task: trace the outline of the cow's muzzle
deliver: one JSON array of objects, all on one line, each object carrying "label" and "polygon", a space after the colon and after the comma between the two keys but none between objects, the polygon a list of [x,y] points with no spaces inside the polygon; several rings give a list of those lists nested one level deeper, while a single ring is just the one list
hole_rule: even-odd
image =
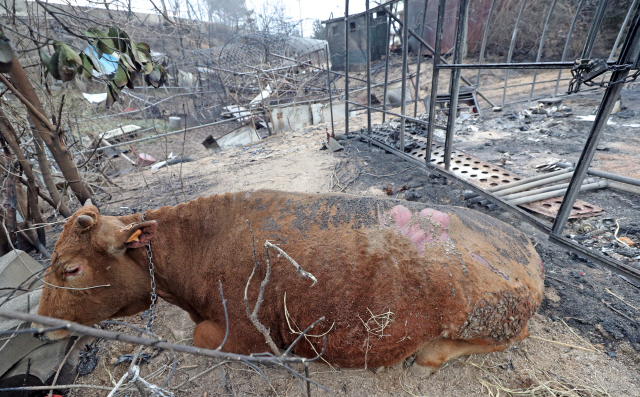
[{"label": "cow's muzzle", "polygon": [[31,327],[42,331],[36,332],[32,335],[35,337],[46,343],[58,340],[63,339],[70,336],[72,332],[66,329],[62,329],[46,330],[51,328],[49,328],[38,323],[32,323]]}]

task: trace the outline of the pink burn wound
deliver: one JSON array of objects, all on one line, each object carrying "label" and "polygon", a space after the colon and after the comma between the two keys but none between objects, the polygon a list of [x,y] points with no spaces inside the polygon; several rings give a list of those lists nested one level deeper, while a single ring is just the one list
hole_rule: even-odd
[{"label": "pink burn wound", "polygon": [[449,240],[448,229],[451,220],[447,214],[431,209],[424,209],[420,213],[415,214],[405,207],[401,205],[397,205],[388,212],[381,214],[379,219],[381,228],[387,228],[393,226],[402,234],[409,238],[418,250],[419,255],[424,256],[424,248],[427,243],[432,243],[439,240],[445,242]]}]

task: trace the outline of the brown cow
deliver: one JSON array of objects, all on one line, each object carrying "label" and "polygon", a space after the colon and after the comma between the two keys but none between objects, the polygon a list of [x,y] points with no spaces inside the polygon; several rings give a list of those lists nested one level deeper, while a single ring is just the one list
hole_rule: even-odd
[{"label": "brown cow", "polygon": [[[249,289],[250,302],[255,302],[265,270],[265,255],[260,243],[268,240],[278,245],[319,281],[315,284],[301,277],[284,257],[270,254],[272,271],[259,318],[279,348],[289,346],[303,329],[324,315],[326,319],[313,329],[312,335],[326,334],[328,339],[324,360],[339,367],[390,366],[416,353],[414,374],[428,375],[451,357],[502,350],[510,343],[527,336],[526,323],[540,305],[543,293],[543,266],[531,242],[515,228],[475,211],[456,207],[426,207],[418,203],[332,194],[314,195],[263,190],[202,197],[185,204],[146,211],[144,222],[141,214],[116,217],[100,215],[95,206],[85,206],[68,220],[59,239],[46,281],[52,285],[86,289],[79,290],[44,287],[38,313],[86,324],[138,313],[149,308],[151,291],[146,244],[151,241],[158,296],[187,311],[197,324],[192,340],[197,347],[216,348],[224,337],[225,323],[217,282],[221,280],[228,303],[230,333],[223,350],[246,354],[268,351],[265,340],[248,319],[243,300],[246,283],[255,265],[248,219],[254,231],[260,265]],[[295,347],[296,355],[313,358],[322,346],[321,338],[310,337]],[[49,339],[65,337],[67,331],[50,331]]]}]

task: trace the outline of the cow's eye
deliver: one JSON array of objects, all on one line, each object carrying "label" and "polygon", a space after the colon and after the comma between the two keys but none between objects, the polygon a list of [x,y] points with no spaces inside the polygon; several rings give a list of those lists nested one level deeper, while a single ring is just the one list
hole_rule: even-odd
[{"label": "cow's eye", "polygon": [[64,269],[64,276],[68,278],[76,275],[80,272],[81,268],[80,266],[76,266],[76,267]]}]

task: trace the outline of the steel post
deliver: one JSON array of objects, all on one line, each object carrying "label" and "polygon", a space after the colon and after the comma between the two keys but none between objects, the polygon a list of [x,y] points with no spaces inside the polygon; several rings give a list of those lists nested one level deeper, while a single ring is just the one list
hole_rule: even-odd
[{"label": "steel post", "polygon": [[430,164],[431,158],[431,153],[436,112],[436,111],[439,71],[439,66],[441,58],[442,38],[445,13],[446,0],[440,0],[439,3],[436,29],[435,44],[435,50],[433,53],[433,64],[432,79],[431,94],[429,104],[428,127],[425,160],[427,164]]},{"label": "steel post", "polygon": [[[526,4],[527,0],[522,0],[521,6],[519,12],[512,34],[512,36],[508,53],[507,63],[511,63],[518,30],[522,15],[524,9]],[[506,98],[507,87],[508,83],[508,78],[509,70],[505,70],[504,85],[503,94],[501,104],[501,106],[504,106]]]},{"label": "steel post", "polygon": [[[589,59],[599,30],[605,15],[606,9],[610,1],[611,0],[600,0],[590,27],[587,38],[584,45],[580,58],[583,59]],[[580,88],[580,84],[577,84],[576,89],[577,90]]]},{"label": "steel post", "polygon": [[[451,71],[450,84],[449,113],[448,117],[447,130],[445,141],[445,150],[444,157],[446,170],[450,171],[451,156],[452,146],[455,129],[459,91],[460,85],[461,69],[457,68]],[[460,9],[456,35],[454,55],[454,63],[458,64],[462,62],[463,51],[466,44],[466,28],[469,5],[469,0],[460,0]],[[437,97],[431,100],[436,101]]]},{"label": "steel post", "polygon": [[[576,11],[566,38],[565,45],[563,50],[563,54],[561,60],[563,62],[566,60],[569,48],[569,44],[579,16],[580,12],[581,12],[586,0],[581,0]],[[561,81],[562,70],[558,71],[558,76],[553,97],[557,96],[560,81]]]},{"label": "steel post", "polygon": [[[419,97],[420,77],[421,66],[422,56],[422,43],[419,43],[419,49],[417,55],[417,61],[416,80],[414,100],[414,117],[418,116],[417,115],[417,110]],[[426,24],[426,19],[428,0],[424,0],[424,7],[422,16],[423,16],[422,22],[421,33],[421,37],[424,37],[425,26]]]},{"label": "steel post", "polygon": [[349,133],[349,73],[349,22],[348,18],[349,0],[345,0],[345,51],[344,55],[345,71],[345,128],[345,134]]},{"label": "steel post", "polygon": [[408,30],[408,10],[409,0],[404,0],[404,20],[402,35],[402,70],[401,93],[401,122],[400,137],[399,150],[404,152],[405,133],[406,121],[405,117],[406,113],[406,101],[407,89],[406,84],[407,72],[408,42],[409,35]]},{"label": "steel post", "polygon": [[334,131],[334,125],[332,96],[331,81],[330,64],[329,66],[328,46],[329,45],[325,44],[325,55],[327,71],[327,88],[329,96],[330,113],[331,119],[331,128],[332,136],[335,136]]},{"label": "steel post", "polygon": [[[372,134],[371,109],[371,43],[370,20],[369,1],[370,0],[366,0],[366,11],[365,15],[366,19],[366,52],[367,50],[366,58],[367,80],[367,126],[368,134],[371,138]],[[371,146],[371,141],[369,141],[369,146]]]},{"label": "steel post", "polygon": [[[625,29],[627,25],[633,14],[633,13],[637,6],[638,0],[634,0],[630,7],[621,26],[607,61],[613,61],[614,56],[617,48],[623,35]],[[602,77],[601,82],[604,82],[606,76],[606,72]]]},{"label": "steel post", "polygon": [[[536,58],[536,63],[540,62],[543,47],[550,20],[554,9],[557,2],[557,0],[553,0],[548,13],[543,30],[541,37],[539,46]],[[534,72],[532,84],[529,99],[530,102],[532,99],[535,87],[538,69],[537,68]]]},{"label": "steel post", "polygon": [[[607,87],[605,93],[594,122],[571,181],[570,185],[554,221],[552,229],[552,234],[560,236],[569,217],[569,214],[578,195],[580,186],[587,173],[606,124],[619,94],[620,94],[624,83],[618,83]],[[617,63],[619,65],[623,65],[629,63],[635,63],[640,52],[640,13],[636,10],[634,18],[624,43],[622,51]],[[619,70],[612,73],[610,81],[614,82],[623,79],[629,74],[629,70]],[[605,2],[608,0],[601,0]]]},{"label": "steel post", "polygon": [[610,1],[611,0],[600,0],[598,7],[594,15],[594,18],[591,24],[590,29],[581,54],[581,59],[586,59],[590,58],[597,34],[599,30],[605,15],[606,9]]},{"label": "steel post", "polygon": [[[486,48],[486,43],[487,41],[489,28],[493,13],[496,0],[492,0],[489,11],[486,23],[485,24],[481,46],[478,63],[482,64],[484,59],[484,55]],[[476,79],[476,90],[479,90],[480,84],[480,79],[481,69],[479,69]]]},{"label": "steel post", "polygon": [[390,33],[392,21],[389,15],[389,11],[385,10],[385,12],[387,15],[387,24],[385,54],[385,74],[384,78],[383,101],[383,106],[382,123],[384,123],[386,114],[383,112],[386,112],[387,87],[388,83],[389,61],[390,49],[389,41],[390,39]]}]

